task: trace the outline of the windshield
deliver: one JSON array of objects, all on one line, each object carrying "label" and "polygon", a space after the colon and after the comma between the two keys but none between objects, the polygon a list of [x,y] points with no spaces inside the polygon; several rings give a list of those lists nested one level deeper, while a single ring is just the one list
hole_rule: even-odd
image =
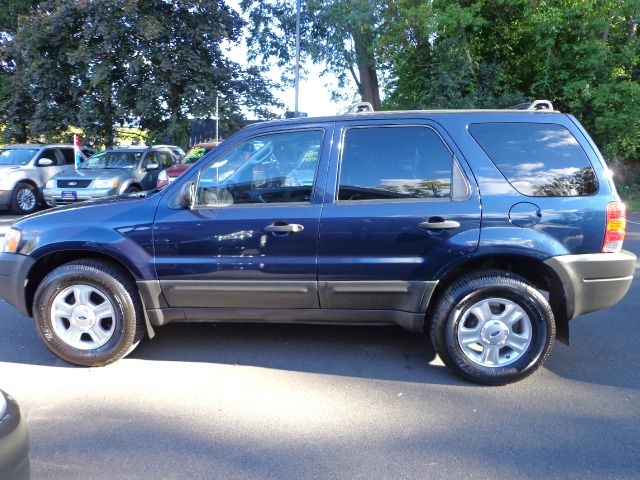
[{"label": "windshield", "polygon": [[83,163],[80,168],[105,169],[134,169],[137,165],[142,155],[142,152],[109,151],[108,151],[95,154]]},{"label": "windshield", "polygon": [[26,165],[33,157],[37,151],[37,149],[0,149],[0,165]]},{"label": "windshield", "polygon": [[207,153],[212,150],[213,147],[203,147],[195,146],[189,150],[185,156],[179,161],[179,164],[190,165],[195,163]]}]

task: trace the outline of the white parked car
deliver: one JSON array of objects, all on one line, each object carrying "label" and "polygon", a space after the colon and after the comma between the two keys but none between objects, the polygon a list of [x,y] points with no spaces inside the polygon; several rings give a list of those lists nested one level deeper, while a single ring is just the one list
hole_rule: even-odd
[{"label": "white parked car", "polygon": [[[48,180],[61,172],[75,169],[75,155],[73,145],[63,144],[49,145],[27,144],[0,147],[0,210],[9,210],[17,214],[26,214],[34,212],[42,201],[42,191]],[[82,151],[81,156],[83,161],[87,158]]]}]

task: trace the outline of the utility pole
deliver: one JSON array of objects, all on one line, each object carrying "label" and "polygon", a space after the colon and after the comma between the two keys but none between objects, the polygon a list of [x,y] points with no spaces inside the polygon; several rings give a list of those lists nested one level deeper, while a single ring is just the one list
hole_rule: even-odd
[{"label": "utility pole", "polygon": [[218,93],[216,93],[216,142],[219,142],[219,117],[218,98]]},{"label": "utility pole", "polygon": [[297,0],[296,23],[296,53],[295,76],[295,117],[298,117],[299,111],[299,79],[300,57],[300,32],[301,10],[301,0]]}]

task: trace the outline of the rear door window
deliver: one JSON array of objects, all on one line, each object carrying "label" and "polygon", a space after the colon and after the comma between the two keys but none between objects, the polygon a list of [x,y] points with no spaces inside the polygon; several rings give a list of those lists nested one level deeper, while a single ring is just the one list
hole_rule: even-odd
[{"label": "rear door window", "polygon": [[344,136],[340,172],[338,196],[339,201],[418,199],[450,199],[453,161],[453,156],[435,131],[430,128],[421,126],[382,126],[378,127],[356,127],[347,129]]},{"label": "rear door window", "polygon": [[62,153],[66,165],[71,165],[75,164],[75,154],[74,149],[70,148],[61,148],[60,151]]},{"label": "rear door window", "polygon": [[590,162],[577,140],[567,128],[557,124],[527,123],[479,123],[468,126],[470,133],[504,176],[516,190],[527,196],[544,197],[587,196],[596,194],[598,190],[597,178]]}]

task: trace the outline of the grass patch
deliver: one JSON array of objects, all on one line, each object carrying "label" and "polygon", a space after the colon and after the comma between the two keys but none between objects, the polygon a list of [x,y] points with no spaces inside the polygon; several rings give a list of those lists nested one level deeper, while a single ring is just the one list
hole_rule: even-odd
[{"label": "grass patch", "polygon": [[625,199],[624,201],[626,205],[629,212],[640,212],[640,199]]}]

